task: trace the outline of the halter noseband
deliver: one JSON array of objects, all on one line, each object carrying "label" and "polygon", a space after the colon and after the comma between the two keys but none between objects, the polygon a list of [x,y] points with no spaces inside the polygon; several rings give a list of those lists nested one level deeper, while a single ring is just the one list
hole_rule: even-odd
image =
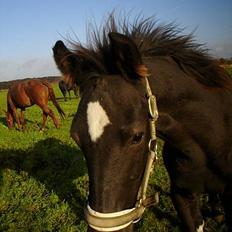
[{"label": "halter noseband", "polygon": [[150,139],[148,145],[148,155],[145,169],[142,181],[138,192],[137,199],[136,203],[134,208],[133,208],[111,213],[101,213],[94,210],[88,204],[85,210],[85,218],[87,222],[90,227],[97,231],[115,231],[120,230],[129,226],[130,224],[138,222],[145,210],[145,208],[153,204],[158,203],[159,200],[157,192],[153,197],[147,197],[146,194],[149,178],[151,172],[153,168],[152,164],[157,158],[156,132],[155,123],[158,117],[158,111],[156,101],[156,97],[153,95],[149,84],[148,77],[145,77],[146,85],[146,95],[148,100],[149,112]]}]

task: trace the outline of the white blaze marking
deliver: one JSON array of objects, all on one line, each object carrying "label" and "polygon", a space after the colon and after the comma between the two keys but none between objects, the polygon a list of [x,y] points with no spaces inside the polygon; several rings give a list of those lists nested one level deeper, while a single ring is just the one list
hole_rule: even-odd
[{"label": "white blaze marking", "polygon": [[97,100],[96,102],[92,102],[88,103],[87,110],[87,119],[88,129],[90,136],[91,140],[94,142],[96,142],[98,138],[100,138],[104,131],[104,129],[110,122],[106,112]]},{"label": "white blaze marking", "polygon": [[203,232],[204,230],[203,231],[204,224],[204,220],[202,224],[202,225],[199,226],[197,230],[197,232]]}]

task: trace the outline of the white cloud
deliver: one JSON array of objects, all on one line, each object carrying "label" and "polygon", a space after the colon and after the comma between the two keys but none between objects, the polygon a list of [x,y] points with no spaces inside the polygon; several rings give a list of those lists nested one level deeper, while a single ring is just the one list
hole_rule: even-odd
[{"label": "white cloud", "polygon": [[210,46],[211,52],[214,55],[218,58],[224,57],[222,58],[231,58],[232,56],[232,42],[230,43],[218,44],[212,45]]},{"label": "white cloud", "polygon": [[25,61],[19,61],[21,60],[16,61],[12,60],[0,60],[0,81],[4,81],[11,80],[26,78],[38,77],[49,76],[60,75],[60,74],[53,60],[54,59],[44,58],[32,58]]}]

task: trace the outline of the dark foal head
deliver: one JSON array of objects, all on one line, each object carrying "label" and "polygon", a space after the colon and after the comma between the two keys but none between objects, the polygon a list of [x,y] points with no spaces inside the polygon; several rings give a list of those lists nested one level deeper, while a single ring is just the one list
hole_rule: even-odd
[{"label": "dark foal head", "polygon": [[71,128],[71,135],[81,148],[85,156],[87,163],[89,175],[89,206],[96,211],[103,213],[108,213],[115,212],[135,207],[138,192],[144,172],[147,156],[149,138],[148,106],[146,97],[145,82],[143,75],[147,74],[137,47],[128,37],[115,33],[109,34],[110,41],[110,45],[109,49],[112,54],[112,70],[115,70],[113,74],[94,72],[86,65],[87,61],[79,57],[77,53],[70,53],[62,42],[58,41],[53,49],[55,60],[61,72],[76,80],[81,87],[81,100],[76,115],[73,120]]}]

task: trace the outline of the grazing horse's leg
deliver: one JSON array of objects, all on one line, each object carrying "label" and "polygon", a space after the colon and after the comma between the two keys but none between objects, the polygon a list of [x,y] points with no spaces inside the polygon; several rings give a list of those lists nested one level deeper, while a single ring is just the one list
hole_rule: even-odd
[{"label": "grazing horse's leg", "polygon": [[18,129],[21,130],[21,126],[20,119],[18,115],[17,109],[14,107],[12,107],[12,111],[14,120],[14,122],[15,120],[18,126]]},{"label": "grazing horse's leg", "polygon": [[46,121],[45,116],[47,119],[47,115],[49,115],[52,119],[56,128],[59,128],[60,126],[59,122],[55,116],[54,112],[46,105],[42,105],[44,106],[40,106],[43,112],[43,118],[42,129],[44,129]]},{"label": "grazing horse's leg", "polygon": [[67,94],[66,90],[64,90],[63,95],[64,96],[64,100],[67,101],[67,99],[66,94]]},{"label": "grazing horse's leg", "polygon": [[70,90],[68,90],[69,98],[70,101],[71,99]]},{"label": "grazing horse's leg", "polygon": [[43,130],[45,127],[46,122],[48,114],[43,111],[43,113],[42,118],[43,118],[41,130]]},{"label": "grazing horse's leg", "polygon": [[231,182],[226,186],[225,191],[222,196],[222,201],[224,208],[225,214],[225,218],[228,229],[228,231],[232,231],[232,184]]},{"label": "grazing horse's leg", "polygon": [[16,122],[18,126],[18,129],[21,130],[22,126],[20,121],[20,117],[18,115],[17,109],[16,108],[12,109],[13,111],[13,115]]},{"label": "grazing horse's leg", "polygon": [[10,110],[12,115],[13,115],[13,124],[16,120],[17,126],[18,124],[18,129],[21,130],[20,118],[18,116],[17,109],[15,105],[12,100],[11,95],[10,97],[9,91],[7,95],[7,100],[8,110]]},{"label": "grazing horse's leg", "polygon": [[180,190],[172,185],[171,190],[171,197],[174,205],[182,222],[183,230],[183,231],[188,232],[203,232],[204,221],[203,220],[200,209],[199,202],[199,197],[194,193],[184,192],[182,189]]},{"label": "grazing horse's leg", "polygon": [[20,118],[20,122],[23,128],[25,125],[25,120],[24,115],[25,109],[21,109]]},{"label": "grazing horse's leg", "polygon": [[64,98],[64,101],[68,100],[66,98],[66,91],[67,93],[66,88],[62,88],[64,87],[60,88],[61,91]]},{"label": "grazing horse's leg", "polygon": [[209,193],[211,194],[208,194],[208,203],[210,207],[211,214],[215,221],[218,221],[216,222],[221,223],[223,221],[224,215],[222,208],[221,199],[221,195],[213,193]]},{"label": "grazing horse's leg", "polygon": [[74,88],[73,90],[76,97],[77,98],[78,97],[77,88]]},{"label": "grazing horse's leg", "polygon": [[163,153],[164,162],[170,177],[171,183],[171,197],[174,205],[182,222],[183,230],[185,232],[203,232],[203,226],[204,224],[202,215],[200,210],[199,201],[199,197],[196,193],[192,193],[188,191],[185,189],[177,187],[174,180],[176,177],[174,172],[173,174],[173,157],[179,153],[177,149],[166,143],[164,146]]}]

